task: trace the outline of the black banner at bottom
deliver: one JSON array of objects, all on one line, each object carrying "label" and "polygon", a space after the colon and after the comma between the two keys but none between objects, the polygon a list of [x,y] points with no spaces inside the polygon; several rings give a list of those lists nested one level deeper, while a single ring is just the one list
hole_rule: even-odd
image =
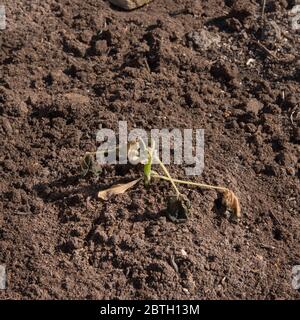
[{"label": "black banner at bottom", "polygon": [[98,320],[105,319],[133,319],[143,317],[151,319],[172,318],[179,316],[186,319],[203,317],[208,314],[210,318],[214,316],[227,316],[239,319],[247,315],[248,317],[261,316],[265,313],[269,318],[273,315],[277,315],[281,312],[293,311],[294,307],[299,310],[299,301],[78,301],[74,300],[70,301],[0,301],[0,309],[3,314],[7,314],[12,318],[14,317],[22,319],[40,319],[45,316],[55,319],[65,316],[72,319]]}]

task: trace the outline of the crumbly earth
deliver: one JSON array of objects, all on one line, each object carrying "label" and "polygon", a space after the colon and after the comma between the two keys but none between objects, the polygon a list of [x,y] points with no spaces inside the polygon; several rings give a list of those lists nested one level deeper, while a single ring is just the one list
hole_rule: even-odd
[{"label": "crumbly earth", "polygon": [[[249,0],[157,0],[133,12],[122,11],[103,0],[33,0],[5,0],[8,28],[0,33],[0,174],[0,264],[5,265],[7,273],[7,290],[0,290],[0,299],[279,299],[300,299],[300,292],[291,288],[291,267],[300,264],[299,168],[300,116],[300,32],[291,28],[289,12],[296,2],[292,0],[267,1],[264,24],[261,18],[261,1]],[[155,181],[147,191],[141,183],[128,192],[105,202],[96,198],[97,192],[113,183],[136,177],[139,169],[121,165],[105,167],[100,175],[81,176],[80,161],[85,152],[96,150],[95,133],[100,126],[117,130],[119,120],[128,121],[129,128],[205,128],[205,167],[202,175],[192,180],[231,187],[241,200],[243,217],[240,222],[235,222],[222,212],[217,195],[214,191],[180,188],[192,203],[188,222],[175,224],[165,216],[166,198],[171,193],[168,183]],[[185,178],[182,167],[173,165],[169,169],[176,177]]]}]

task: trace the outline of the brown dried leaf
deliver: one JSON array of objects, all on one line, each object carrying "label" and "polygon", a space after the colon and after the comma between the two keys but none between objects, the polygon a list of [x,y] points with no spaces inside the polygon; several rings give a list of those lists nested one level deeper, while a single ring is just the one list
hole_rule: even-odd
[{"label": "brown dried leaf", "polygon": [[110,196],[121,194],[125,193],[128,189],[132,187],[136,184],[142,179],[140,178],[135,180],[134,180],[125,184],[118,184],[111,187],[107,189],[103,190],[98,193],[98,198],[102,199],[103,200],[108,200]]},{"label": "brown dried leaf", "polygon": [[237,218],[240,218],[241,216],[241,209],[240,205],[239,200],[234,193],[230,190],[226,190],[225,192],[224,190],[223,196],[222,203],[235,214]]}]

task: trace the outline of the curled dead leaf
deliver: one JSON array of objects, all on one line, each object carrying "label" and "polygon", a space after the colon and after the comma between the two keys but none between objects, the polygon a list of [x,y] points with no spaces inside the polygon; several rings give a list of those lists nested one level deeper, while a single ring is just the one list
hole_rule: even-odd
[{"label": "curled dead leaf", "polygon": [[234,193],[230,190],[227,190],[223,192],[222,204],[232,211],[238,219],[239,218],[241,217],[241,209],[240,205],[239,200]]},{"label": "curled dead leaf", "polygon": [[107,189],[103,190],[98,193],[98,198],[102,199],[103,200],[108,200],[111,196],[125,193],[126,191],[138,183],[141,179],[141,178],[134,180],[124,184],[120,184],[114,185],[111,187]]},{"label": "curled dead leaf", "polygon": [[189,214],[190,203],[188,199],[182,196],[179,198],[176,196],[169,196],[167,199],[167,207],[166,212],[167,216],[172,222],[177,223],[182,223],[187,221]]},{"label": "curled dead leaf", "polygon": [[83,177],[90,173],[95,174],[93,175],[97,176],[101,173],[102,169],[101,166],[96,163],[92,154],[86,153],[82,160],[80,165],[81,167],[81,174]]}]

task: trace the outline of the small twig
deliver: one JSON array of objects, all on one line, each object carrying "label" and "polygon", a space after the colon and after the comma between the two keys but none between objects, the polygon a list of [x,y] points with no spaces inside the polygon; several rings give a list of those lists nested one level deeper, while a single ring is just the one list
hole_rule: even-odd
[{"label": "small twig", "polygon": [[33,213],[29,212],[22,212],[18,211],[14,213],[16,213],[16,215],[23,216],[31,215]]},{"label": "small twig", "polygon": [[145,56],[144,61],[145,65],[148,72],[151,73],[151,69],[148,62],[147,58]]},{"label": "small twig", "polygon": [[[290,119],[293,126],[295,126],[294,119],[294,115],[298,107],[298,105],[296,105],[296,106],[292,112],[291,111]],[[297,114],[298,116],[298,113]]]},{"label": "small twig", "polygon": [[256,44],[268,54],[268,55],[272,57],[277,61],[279,60],[273,52],[268,49],[268,48],[258,41],[255,41]]},{"label": "small twig", "polygon": [[176,264],[174,255],[171,255],[170,257],[170,261],[172,266],[177,273],[179,273],[179,269],[177,263]]},{"label": "small twig", "polygon": [[275,220],[278,225],[282,225],[281,221],[279,219],[275,214],[275,213],[270,210],[269,213],[269,214],[273,220]]},{"label": "small twig", "polygon": [[183,14],[188,14],[189,12],[190,11],[186,8],[185,8],[175,11],[169,13],[169,14],[171,17]]},{"label": "small twig", "polygon": [[262,8],[262,12],[261,15],[262,19],[264,19],[265,11],[266,4],[266,0],[263,0]]},{"label": "small twig", "polygon": [[261,19],[261,26],[262,24],[261,28],[262,28],[261,34],[264,35],[266,22],[265,16],[265,12],[266,0],[263,0],[262,6]]},{"label": "small twig", "polygon": [[277,249],[273,246],[264,244],[261,244],[261,248],[272,250]]}]

